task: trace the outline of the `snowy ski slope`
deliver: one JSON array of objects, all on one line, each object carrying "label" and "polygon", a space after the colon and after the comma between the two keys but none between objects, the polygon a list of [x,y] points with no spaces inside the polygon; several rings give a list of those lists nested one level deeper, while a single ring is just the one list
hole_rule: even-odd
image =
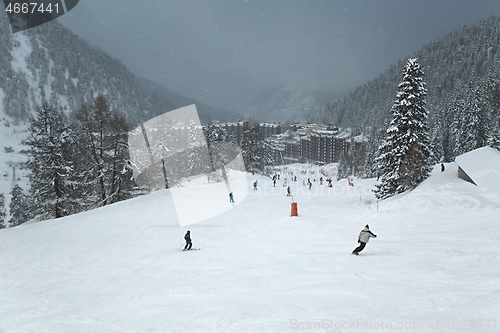
[{"label": "snowy ski slope", "polygon": [[[166,190],[71,217],[25,225],[0,231],[0,333],[187,332],[348,332],[377,331],[412,332],[494,332],[500,330],[500,272],[499,239],[500,193],[482,190],[457,178],[455,164],[448,164],[444,174],[436,168],[431,177],[415,190],[377,204],[371,192],[375,180],[354,180],[355,187],[348,187],[346,180],[335,182],[333,188],[319,185],[318,174],[299,174],[297,183],[292,183],[293,199],[298,202],[299,218],[290,217],[290,200],[283,185],[283,176],[274,189],[270,178],[248,175],[248,196],[230,211],[182,229],[177,219],[170,192]],[[352,255],[358,233],[367,223],[377,235],[357,257]],[[187,228],[191,231],[194,246],[202,251],[182,252],[183,236]],[[302,186],[302,179],[317,179],[311,191]],[[197,210],[197,202],[186,202],[175,208]],[[259,188],[254,192],[252,183],[259,180]],[[206,186],[206,197],[211,196],[210,187]]]}]

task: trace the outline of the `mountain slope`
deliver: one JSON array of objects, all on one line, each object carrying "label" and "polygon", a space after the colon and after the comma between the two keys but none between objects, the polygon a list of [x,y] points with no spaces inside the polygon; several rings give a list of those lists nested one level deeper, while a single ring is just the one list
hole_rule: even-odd
[{"label": "mountain slope", "polygon": [[[234,121],[238,119],[243,119],[243,115],[236,112],[225,111],[205,105],[196,100],[172,91],[157,83],[143,78],[137,77],[137,81],[141,87],[146,93],[151,95],[153,99],[158,99],[160,105],[169,103],[176,105],[175,109],[192,104],[196,104],[202,123],[207,123],[213,120],[226,121]],[[162,113],[159,109],[156,113]]]},{"label": "mountain slope", "polygon": [[[299,218],[290,218],[290,199],[285,194],[285,187],[273,187],[269,178],[248,176],[249,196],[244,200],[235,193],[235,199],[244,201],[229,212],[190,227],[194,245],[202,251],[182,252],[184,229],[178,225],[169,190],[162,191],[71,217],[0,230],[0,267],[2,274],[1,331],[6,333],[113,332],[287,332],[309,326],[327,331],[374,330],[374,326],[413,332],[429,330],[456,332],[464,331],[479,332],[487,325],[497,325],[499,257],[497,242],[500,192],[487,192],[456,177],[457,167],[450,163],[443,174],[436,169],[432,176],[414,191],[387,200],[377,205],[370,191],[374,180],[354,180],[355,187],[348,187],[344,179],[330,189],[316,183],[310,191],[299,184],[312,174],[300,175],[301,165],[294,166],[299,181],[292,184],[292,194],[298,203]],[[372,240],[358,258],[351,255],[358,233],[367,222],[378,238]],[[259,191],[252,191],[251,186],[255,179],[259,180]],[[184,209],[195,209],[197,204],[186,202]],[[207,197],[212,192],[206,186]]]},{"label": "mountain slope", "polygon": [[[476,25],[464,27],[461,31],[456,31],[428,44],[410,57],[418,57],[424,73],[428,91],[427,104],[433,126],[439,120],[439,113],[448,108],[450,103],[454,100],[464,98],[464,87],[487,85],[493,80],[500,80],[500,74],[498,66],[500,59],[500,17],[492,17]],[[375,79],[359,87],[342,98],[329,104],[320,112],[315,115],[313,119],[327,123],[332,122],[343,127],[367,127],[384,128],[390,115],[389,111],[394,101],[398,85],[402,79],[402,72],[406,58],[393,65],[384,73]],[[495,110],[495,115],[499,117],[499,110]],[[486,94],[483,99],[487,100],[490,96]]]},{"label": "mountain slope", "polygon": [[[159,114],[191,104],[193,100],[163,88],[155,94],[149,89],[144,87],[143,80],[137,78],[119,61],[81,39],[55,21],[12,35],[6,15],[0,15],[0,54],[0,96],[4,96],[2,102],[4,113],[12,119],[15,124],[25,122],[44,98],[65,111],[77,110],[84,102],[92,102],[99,92],[104,94],[112,106],[125,114],[132,125],[148,120]],[[235,115],[201,105],[200,109],[206,119],[220,117],[224,120],[236,120]]]}]

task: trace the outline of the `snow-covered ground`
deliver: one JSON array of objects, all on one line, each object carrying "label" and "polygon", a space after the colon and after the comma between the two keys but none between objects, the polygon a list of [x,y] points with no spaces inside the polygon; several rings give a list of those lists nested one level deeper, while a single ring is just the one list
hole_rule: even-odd
[{"label": "snow-covered ground", "polygon": [[[248,175],[248,194],[244,201],[225,213],[189,227],[181,227],[174,209],[198,209],[196,201],[174,206],[170,192],[166,190],[71,217],[25,225],[0,231],[0,333],[123,332],[335,332],[389,331],[400,332],[494,332],[500,330],[500,271],[499,240],[500,193],[481,189],[457,178],[456,164],[448,164],[445,173],[437,170],[418,189],[377,204],[371,192],[375,180],[354,180],[355,187],[348,187],[346,181],[334,182],[334,188],[319,185],[318,174],[298,175],[298,181],[292,184],[293,199],[298,203],[299,217],[290,218],[291,202],[280,180],[274,189],[270,178]],[[376,235],[359,256],[351,256],[359,232],[367,223]],[[189,228],[197,251],[182,252],[183,236]],[[317,179],[310,191],[302,185],[302,179]],[[259,180],[259,188],[254,192],[252,183]],[[206,196],[212,195],[207,185]]]}]

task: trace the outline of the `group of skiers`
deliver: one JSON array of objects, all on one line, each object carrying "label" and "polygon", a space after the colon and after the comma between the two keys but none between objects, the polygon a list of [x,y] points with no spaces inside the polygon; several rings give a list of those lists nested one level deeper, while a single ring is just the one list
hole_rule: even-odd
[{"label": "group of skiers", "polygon": [[[353,255],[358,255],[366,246],[370,238],[374,238],[378,237],[369,229],[368,223],[361,231],[358,236],[358,242],[359,246],[355,248],[352,252]],[[185,234],[184,238],[186,242],[183,251],[187,251],[192,249],[192,242],[191,237],[189,229]],[[234,203],[234,197],[233,192],[229,192],[229,197],[230,203]],[[275,186],[277,180],[279,180],[279,175],[274,175],[273,179],[273,185]],[[287,196],[291,196],[291,190],[290,186],[287,186]],[[258,182],[257,179],[253,184],[254,190],[257,190]],[[312,182],[308,177],[308,182],[309,190],[312,186]],[[331,188],[331,178],[325,179]],[[322,176],[320,179],[320,186],[323,182]],[[296,176],[294,180],[296,182]],[[305,186],[305,180],[303,184]]]}]

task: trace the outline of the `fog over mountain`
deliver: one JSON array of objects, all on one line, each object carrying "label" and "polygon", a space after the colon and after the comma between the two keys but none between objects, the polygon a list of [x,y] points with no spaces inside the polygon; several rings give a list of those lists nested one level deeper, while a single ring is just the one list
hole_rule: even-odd
[{"label": "fog over mountain", "polygon": [[[145,2],[126,0],[83,0],[69,13],[60,18],[60,22],[81,37],[99,47],[121,61],[135,74],[153,81],[212,106],[231,111],[267,115],[272,119],[278,119],[291,104],[310,108],[321,107],[377,76],[399,60],[417,51],[424,45],[466,25],[475,24],[491,15],[500,15],[500,2],[492,0],[423,0],[418,2],[406,0],[380,0],[376,1],[338,0],[333,1],[285,0],[262,1],[256,0],[221,0],[215,1],[193,0],[152,0]],[[299,111],[296,107],[290,113],[291,118]],[[282,110],[273,115],[268,112],[272,109]]]},{"label": "fog over mountain", "polygon": [[49,22],[38,27],[12,34],[6,15],[0,15],[0,31],[9,33],[0,33],[0,114],[8,116],[14,124],[26,123],[44,101],[48,101],[55,107],[64,111],[68,115],[77,110],[85,103],[92,103],[97,94],[104,94],[113,108],[125,114],[129,123],[133,125],[150,119],[159,114],[191,104],[197,104],[201,120],[205,122],[211,119],[218,119],[226,121],[240,119],[240,115],[219,110],[170,90],[159,84],[138,77],[131,73],[122,62],[112,57],[107,53],[91,45],[71,32],[56,21]]}]

